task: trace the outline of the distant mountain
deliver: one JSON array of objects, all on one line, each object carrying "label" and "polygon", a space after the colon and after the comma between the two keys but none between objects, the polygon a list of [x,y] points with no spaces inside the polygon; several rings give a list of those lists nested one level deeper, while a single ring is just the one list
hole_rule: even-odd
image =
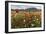
[{"label": "distant mountain", "polygon": [[25,9],[28,10],[37,10],[37,8],[27,8],[29,9]]},{"label": "distant mountain", "polygon": [[17,11],[15,10],[22,11],[38,11],[42,9],[32,8],[28,8],[26,9],[10,9],[13,11]]}]

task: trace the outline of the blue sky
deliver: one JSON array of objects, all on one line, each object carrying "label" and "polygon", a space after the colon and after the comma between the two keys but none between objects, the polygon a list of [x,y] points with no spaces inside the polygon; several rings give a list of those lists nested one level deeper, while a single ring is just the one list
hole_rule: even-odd
[{"label": "blue sky", "polygon": [[11,9],[24,9],[31,8],[35,8],[40,9],[42,7],[38,6],[34,6],[24,5],[11,5]]}]

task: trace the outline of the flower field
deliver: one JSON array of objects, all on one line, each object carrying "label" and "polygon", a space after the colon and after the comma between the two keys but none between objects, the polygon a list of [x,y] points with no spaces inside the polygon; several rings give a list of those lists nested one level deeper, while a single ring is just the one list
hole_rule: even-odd
[{"label": "flower field", "polygon": [[11,28],[30,28],[41,27],[41,11],[37,12],[39,11],[32,12],[34,11],[31,12],[27,11],[29,12],[23,11],[19,11],[17,14],[16,11],[12,11],[11,14]]}]

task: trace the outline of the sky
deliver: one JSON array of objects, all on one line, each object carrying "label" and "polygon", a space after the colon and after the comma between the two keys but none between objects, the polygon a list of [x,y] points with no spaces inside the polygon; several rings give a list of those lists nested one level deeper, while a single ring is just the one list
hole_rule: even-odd
[{"label": "sky", "polygon": [[41,7],[40,6],[36,6],[24,5],[11,5],[11,9],[22,9],[33,8],[41,9]]}]

